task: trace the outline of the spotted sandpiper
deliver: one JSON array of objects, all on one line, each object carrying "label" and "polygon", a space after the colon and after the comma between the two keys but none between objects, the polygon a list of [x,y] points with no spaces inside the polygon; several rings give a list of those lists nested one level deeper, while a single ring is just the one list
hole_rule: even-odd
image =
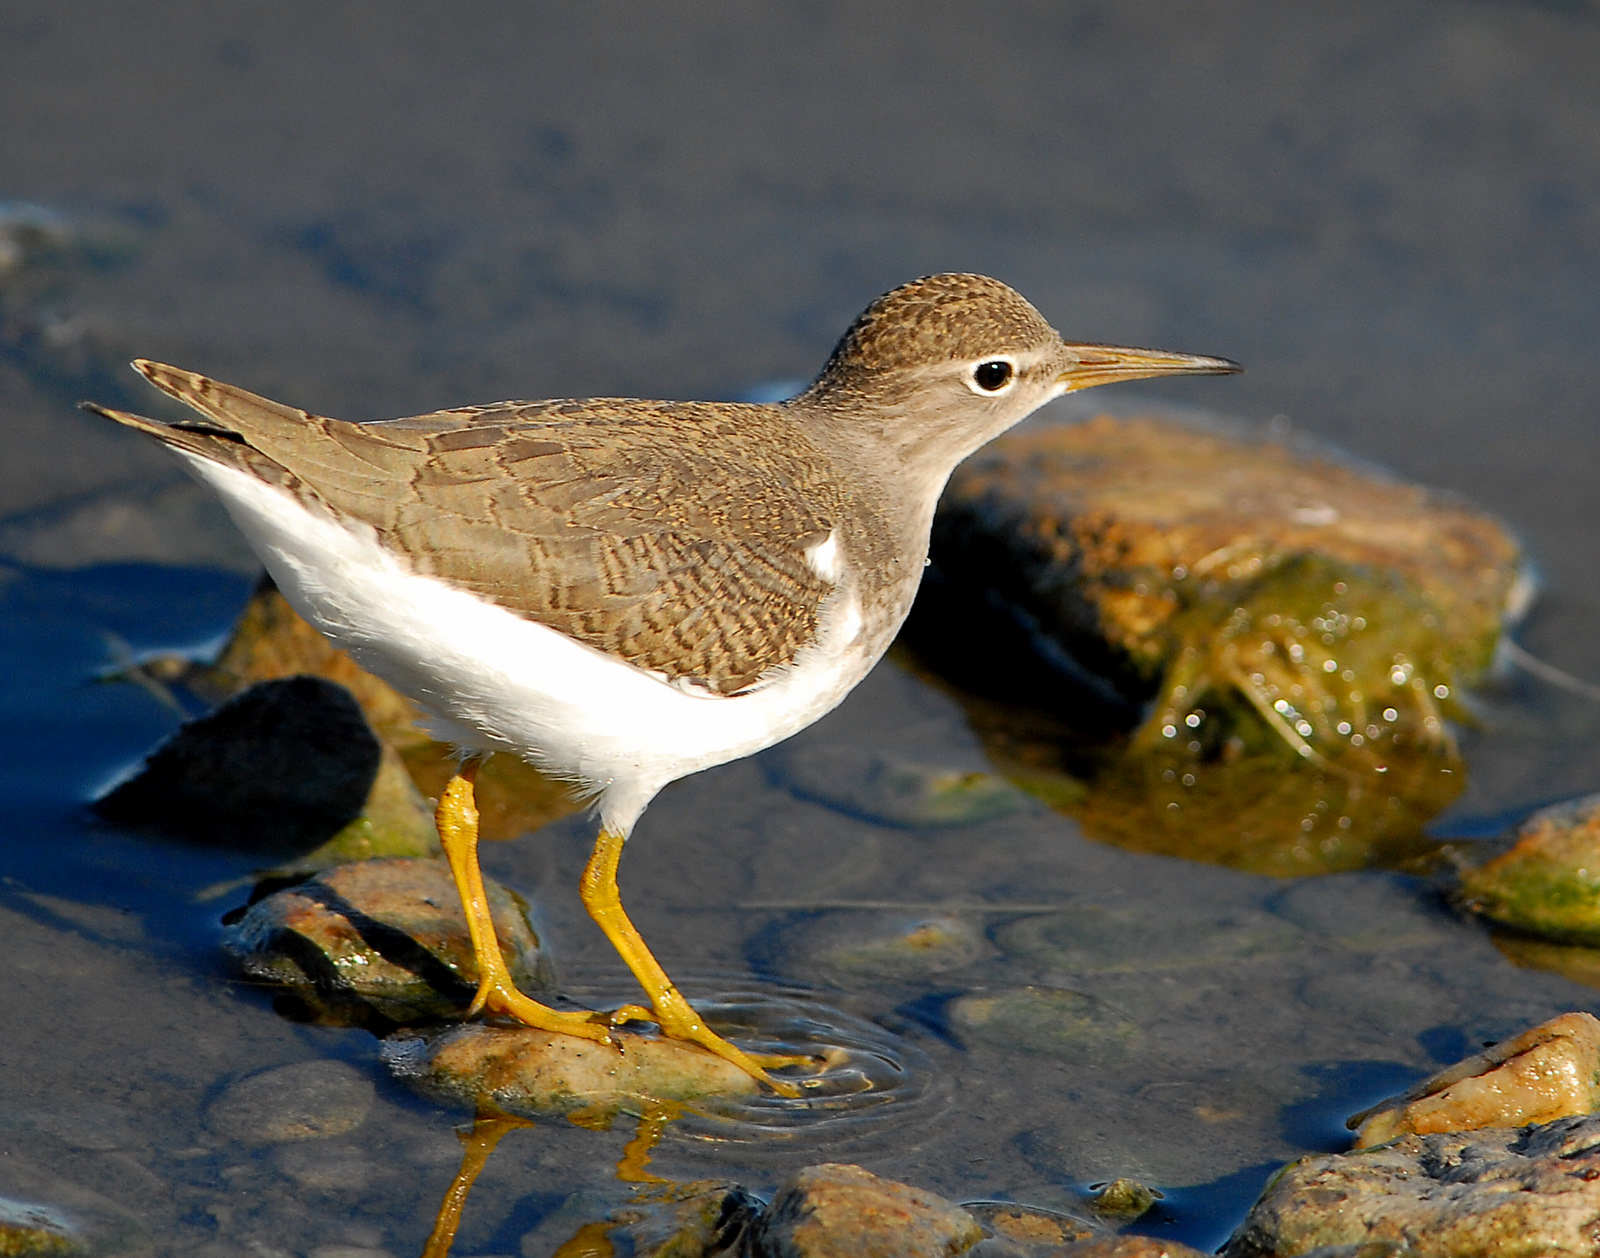
[{"label": "spotted sandpiper", "polygon": [[[437,807],[440,835],[467,913],[482,981],[471,1011],[490,1010],[536,1027],[611,1043],[623,1023],[647,1020],[728,1060],[786,1095],[796,1088],[767,1069],[790,1061],[748,1053],[710,1030],[673,985],[623,911],[615,877],[622,846],[650,799],[671,780],[778,743],[833,709],[882,656],[909,611],[925,563],[936,500],[959,461],[1057,395],[1103,383],[1181,373],[1227,374],[1239,368],[1225,359],[1064,341],[1028,301],[1003,283],[973,274],[942,274],[915,280],[875,300],[847,330],[813,385],[778,405],[602,399],[502,402],[380,422],[347,423],[283,405],[191,372],[140,359],[137,370],[204,418],[169,424],[88,404],[89,409],[162,440],[217,492],[292,606],[362,665],[419,703],[465,757]],[[580,884],[583,902],[645,990],[650,1003],[599,1013],[554,1010],[517,991],[498,949],[478,867],[473,777],[478,757],[497,750],[519,754],[595,801],[602,828]]]}]

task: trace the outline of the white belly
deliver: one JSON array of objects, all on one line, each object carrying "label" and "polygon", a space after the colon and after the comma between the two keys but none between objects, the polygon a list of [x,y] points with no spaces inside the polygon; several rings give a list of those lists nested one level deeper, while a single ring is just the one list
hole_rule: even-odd
[{"label": "white belly", "polygon": [[414,574],[364,526],[346,527],[243,472],[179,451],[217,492],[293,607],[364,667],[416,701],[436,719],[438,736],[471,750],[508,749],[599,797],[603,820],[626,831],[652,796],[666,783],[691,772],[746,755],[786,738],[835,707],[882,653],[865,644],[858,601],[849,585],[837,586],[823,606],[817,641],[751,691],[730,698],[678,686],[437,579]]}]

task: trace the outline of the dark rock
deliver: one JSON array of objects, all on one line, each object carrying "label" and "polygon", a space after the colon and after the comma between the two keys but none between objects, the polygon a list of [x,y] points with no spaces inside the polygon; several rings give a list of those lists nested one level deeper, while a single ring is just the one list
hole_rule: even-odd
[{"label": "dark rock", "polygon": [[[365,861],[340,866],[261,899],[227,930],[222,944],[247,976],[288,987],[320,1021],[363,1025],[373,1012],[395,1024],[458,1013],[470,1003],[478,984],[476,960],[455,883],[444,861],[398,859]],[[551,967],[527,918],[525,901],[497,883],[486,880],[485,885],[501,948],[517,985],[532,991],[549,984]]]},{"label": "dark rock", "polygon": [[625,1254],[633,1258],[720,1258],[743,1254],[749,1229],[761,1210],[761,1202],[740,1186],[708,1181],[652,1185],[640,1190],[638,1201],[613,1210],[604,1222],[585,1224],[573,1239],[595,1247],[571,1252]]},{"label": "dark rock", "polygon": [[1600,1229],[1600,1116],[1583,1116],[1517,1130],[1500,1129],[1462,1134],[1408,1135],[1385,1145],[1350,1154],[1305,1158],[1278,1174],[1222,1252],[1229,1258],[1275,1258],[1328,1248],[1342,1256],[1393,1253],[1409,1258],[1533,1258],[1594,1253]]},{"label": "dark rock", "polygon": [[357,1129],[365,1120],[376,1097],[372,1081],[352,1067],[337,1061],[323,1060],[297,1063],[261,1072],[232,1084],[208,1106],[206,1122],[216,1134],[248,1144],[270,1144],[335,1136]]},{"label": "dark rock", "polygon": [[95,805],[101,816],[120,824],[153,828],[193,841],[276,853],[303,852],[321,845],[361,815],[380,767],[381,748],[359,707],[345,688],[320,678],[301,676],[254,685],[212,712],[187,724],[151,754],[139,774],[116,787]]},{"label": "dark rock", "polygon": [[983,1239],[983,1228],[972,1214],[930,1192],[878,1177],[856,1165],[824,1164],[803,1169],[781,1186],[756,1230],[753,1252],[761,1258],[942,1258],[962,1254]]}]

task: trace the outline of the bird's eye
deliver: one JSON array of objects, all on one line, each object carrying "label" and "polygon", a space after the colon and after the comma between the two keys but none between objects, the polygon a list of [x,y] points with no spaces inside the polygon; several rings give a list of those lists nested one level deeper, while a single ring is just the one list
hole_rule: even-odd
[{"label": "bird's eye", "polygon": [[973,370],[972,378],[978,389],[988,393],[996,393],[1004,389],[1012,380],[1015,369],[1010,362],[1003,360],[990,360],[979,363]]}]

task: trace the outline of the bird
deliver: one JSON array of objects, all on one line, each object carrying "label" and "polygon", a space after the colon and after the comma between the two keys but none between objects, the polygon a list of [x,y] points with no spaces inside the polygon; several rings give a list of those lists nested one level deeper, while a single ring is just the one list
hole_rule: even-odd
[{"label": "bird", "polygon": [[[623,846],[650,800],[672,780],[773,746],[833,710],[883,656],[909,612],[926,563],[936,501],[957,464],[1058,395],[1106,383],[1177,374],[1229,374],[1241,368],[1224,358],[1066,341],[1018,291],[985,275],[948,273],[920,277],[877,298],[850,324],[810,387],[777,404],[599,398],[496,402],[389,420],[350,423],[284,405],[194,372],[141,359],[132,364],[154,387],[187,404],[198,417],[169,423],[84,402],[85,409],[158,439],[216,493],[293,608],[362,666],[414,700],[463,758],[436,806],[439,832],[466,914],[481,980],[470,1010],[621,1047],[620,1027],[642,1022],[727,1060],[783,1096],[799,1095],[793,1080],[770,1073],[800,1059],[749,1052],[711,1030],[666,974],[623,909],[616,875]],[[581,879],[580,898],[649,999],[605,1011],[552,1009],[517,990],[497,944],[477,858],[476,767],[496,751],[517,755],[570,784],[597,811],[600,831]]]}]

